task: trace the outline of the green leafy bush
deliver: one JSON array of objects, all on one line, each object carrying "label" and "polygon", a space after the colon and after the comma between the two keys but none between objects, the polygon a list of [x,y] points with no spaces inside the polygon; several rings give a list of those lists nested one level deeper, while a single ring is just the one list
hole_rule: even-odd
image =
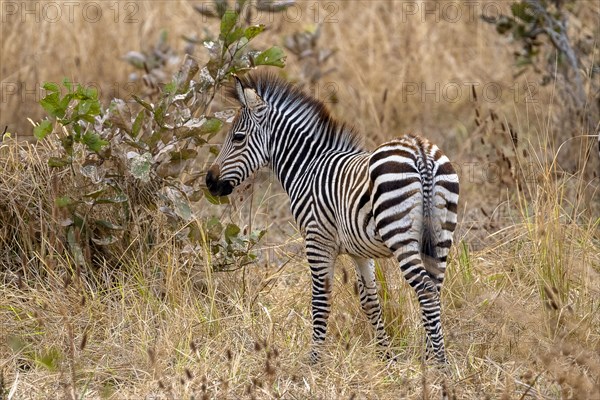
[{"label": "green leafy bush", "polygon": [[[283,50],[275,46],[262,51],[252,49],[249,43],[265,30],[265,25],[246,25],[241,22],[239,13],[232,10],[221,10],[219,38],[202,41],[211,59],[200,67],[192,56],[185,55],[179,69],[165,85],[155,85],[159,95],[153,100],[132,94],[132,101],[114,99],[106,109],[101,105],[96,90],[72,84],[65,79],[62,87],[54,83],[45,83],[46,96],[39,102],[49,115],[34,128],[37,140],[52,140],[58,144],[58,154],[47,159],[49,167],[68,169],[78,190],[62,194],[55,199],[56,206],[64,212],[60,224],[65,227],[68,246],[77,265],[84,265],[92,260],[88,245],[99,247],[115,245],[122,251],[127,248],[134,225],[152,220],[156,210],[165,215],[176,233],[175,237],[187,243],[200,242],[203,236],[197,231],[207,228],[193,218],[191,205],[204,197],[211,203],[222,203],[228,200],[211,197],[204,187],[203,171],[197,169],[198,159],[206,158],[212,150],[207,142],[219,132],[229,115],[222,113],[211,114],[209,108],[218,90],[231,76],[264,65],[284,67],[285,57]],[[228,269],[233,265],[244,266],[257,256],[248,252],[260,239],[265,232],[251,232],[245,236],[234,223],[224,227],[211,220],[209,237],[215,244],[211,247],[222,261],[222,269]],[[134,58],[131,52],[127,58],[132,65],[149,71],[160,67],[161,63],[152,62],[148,54],[136,53]],[[161,35],[158,46],[164,46],[165,37]]]}]

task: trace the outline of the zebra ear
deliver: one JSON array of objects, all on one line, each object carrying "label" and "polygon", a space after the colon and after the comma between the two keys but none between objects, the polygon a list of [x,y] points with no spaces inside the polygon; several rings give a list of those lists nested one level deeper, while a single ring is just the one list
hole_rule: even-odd
[{"label": "zebra ear", "polygon": [[238,99],[243,106],[247,106],[245,99],[244,90],[241,80],[236,76],[234,74],[235,84],[235,92],[237,96]]},{"label": "zebra ear", "polygon": [[244,98],[243,102],[245,106],[251,109],[255,109],[260,106],[264,104],[263,100],[262,99],[254,89],[246,88],[243,91]]},{"label": "zebra ear", "polygon": [[254,109],[264,104],[264,102],[262,99],[254,89],[244,88],[242,83],[240,79],[235,75],[235,92],[240,103],[245,107],[252,109]]}]

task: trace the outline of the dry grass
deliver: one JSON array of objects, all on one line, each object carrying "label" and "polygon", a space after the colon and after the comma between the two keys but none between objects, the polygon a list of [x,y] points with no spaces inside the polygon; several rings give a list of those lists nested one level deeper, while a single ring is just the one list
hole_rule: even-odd
[{"label": "dry grass", "polygon": [[[597,156],[586,157],[592,142],[570,108],[560,81],[543,87],[532,70],[514,79],[511,46],[477,18],[451,23],[407,15],[402,2],[323,2],[319,19],[335,9],[337,22],[323,24],[321,46],[338,49],[329,66],[336,69],[322,78],[312,90],[323,100],[338,99],[330,105],[334,113],[357,126],[370,146],[407,131],[420,131],[438,143],[462,169],[461,222],[443,295],[444,317],[450,365],[445,373],[421,364],[423,334],[416,303],[391,260],[381,262],[386,323],[400,360],[390,366],[377,358],[371,330],[359,307],[350,261],[340,258],[326,356],[319,366],[307,365],[307,349],[310,342],[310,275],[279,188],[266,182],[254,184],[254,193],[223,216],[269,229],[259,263],[240,272],[212,273],[206,247],[193,254],[179,250],[160,215],[151,227],[163,240],[151,249],[126,258],[119,270],[105,264],[93,272],[77,270],[72,261],[61,256],[64,242],[60,211],[53,206],[54,196],[69,190],[68,176],[44,166],[50,146],[23,146],[10,141],[0,145],[0,272],[2,279],[0,294],[0,391],[15,389],[14,399],[93,398],[115,399],[254,398],[382,398],[439,398],[443,391],[451,398],[554,399],[600,399],[600,207]],[[23,137],[31,132],[26,118],[39,118],[35,98],[5,91],[13,83],[29,88],[67,76],[81,82],[100,82],[105,100],[117,95],[112,89],[125,87],[129,66],[116,60],[126,52],[153,43],[161,27],[169,30],[173,46],[181,46],[178,35],[201,30],[201,21],[188,2],[138,2],[138,23],[114,22],[107,5],[101,20],[94,25],[76,16],[75,23],[35,23],[31,15],[22,26],[10,18],[2,26],[0,77],[3,85],[1,124]],[[573,38],[598,37],[597,3],[584,1],[573,8]],[[313,2],[303,2],[301,18],[294,24],[276,17],[265,43],[273,43],[315,21]],[[583,112],[598,117],[593,101],[598,89],[597,77],[586,80],[590,103]],[[302,65],[291,57],[286,74],[292,79],[302,79]],[[499,84],[503,95],[496,102],[483,94],[484,85]],[[461,97],[452,103],[444,89],[451,82],[460,83]],[[471,102],[469,82],[478,84],[478,103]],[[533,103],[524,88],[526,83],[534,84]],[[588,61],[598,63],[597,42]],[[144,231],[132,236],[141,241]],[[202,212],[223,213],[218,208]]]}]

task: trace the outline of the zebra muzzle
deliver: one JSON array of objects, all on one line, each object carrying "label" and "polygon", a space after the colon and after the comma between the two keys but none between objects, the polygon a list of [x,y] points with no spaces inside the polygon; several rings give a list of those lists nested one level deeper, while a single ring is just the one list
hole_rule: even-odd
[{"label": "zebra muzzle", "polygon": [[232,183],[229,181],[220,180],[220,169],[217,164],[213,164],[207,172],[206,180],[206,184],[212,196],[226,196],[232,193],[234,187]]}]

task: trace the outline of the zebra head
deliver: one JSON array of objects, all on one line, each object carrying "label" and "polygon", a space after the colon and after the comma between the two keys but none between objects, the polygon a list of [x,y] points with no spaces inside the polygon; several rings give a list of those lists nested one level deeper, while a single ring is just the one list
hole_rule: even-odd
[{"label": "zebra head", "polygon": [[268,136],[266,118],[268,106],[253,88],[244,88],[242,82],[236,77],[234,96],[242,106],[233,122],[231,129],[228,133],[218,156],[207,172],[206,183],[211,194],[217,196],[225,196],[230,194],[236,186],[240,184],[259,168],[268,164]]}]

